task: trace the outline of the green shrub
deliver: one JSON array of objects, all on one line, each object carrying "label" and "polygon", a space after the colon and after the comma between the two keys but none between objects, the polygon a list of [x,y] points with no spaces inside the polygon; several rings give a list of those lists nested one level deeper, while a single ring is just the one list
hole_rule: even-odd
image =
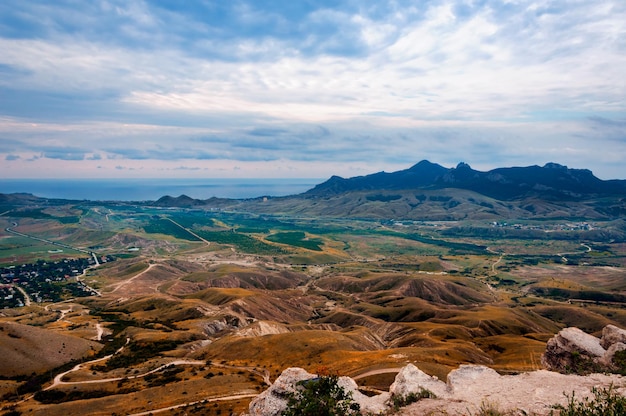
[{"label": "green shrub", "polygon": [[623,351],[617,351],[614,356],[613,360],[613,364],[616,368],[617,373],[622,375],[626,375],[626,350],[621,350]]},{"label": "green shrub", "polygon": [[353,401],[351,392],[346,392],[342,387],[338,385],[338,376],[334,375],[322,375],[320,377],[298,383],[300,389],[295,393],[290,394],[288,398],[287,409],[281,413],[282,416],[355,416],[360,415],[360,408],[359,404]]},{"label": "green shrub", "polygon": [[483,401],[478,411],[474,416],[508,416],[514,413],[507,413],[500,410],[498,406],[494,403],[488,402]]},{"label": "green shrub", "polygon": [[[592,388],[593,398],[586,398],[577,401],[573,392],[571,396],[567,395],[568,401],[567,406],[558,405],[554,405],[553,408],[558,411],[558,416],[619,416],[626,415],[626,398],[614,392],[613,385],[608,388],[597,389],[596,387]],[[550,415],[554,415],[553,411]]]},{"label": "green shrub", "polygon": [[390,400],[390,405],[395,411],[399,410],[399,408],[407,406],[420,400],[426,398],[436,398],[436,395],[429,390],[420,387],[420,392],[412,392],[404,396],[402,395],[393,395]]}]

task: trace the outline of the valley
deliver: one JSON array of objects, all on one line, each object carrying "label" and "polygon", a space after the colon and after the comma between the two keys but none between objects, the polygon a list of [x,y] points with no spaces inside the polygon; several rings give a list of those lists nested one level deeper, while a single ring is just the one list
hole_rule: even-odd
[{"label": "valley", "polygon": [[[398,370],[410,362],[445,381],[448,372],[463,363],[485,364],[505,375],[539,368],[546,341],[565,326],[574,326],[595,334],[609,323],[626,328],[626,245],[623,222],[619,217],[508,217],[497,219],[477,216],[417,219],[380,213],[360,216],[313,215],[310,204],[296,209],[296,198],[277,200],[270,213],[263,201],[234,201],[221,207],[184,207],[126,203],[31,199],[2,203],[0,229],[16,231],[0,233],[0,267],[8,270],[58,262],[108,260],[77,271],[81,282],[92,290],[80,294],[66,287],[77,280],[71,273],[50,286],[55,298],[42,297],[0,310],[0,343],[4,359],[1,365],[0,393],[3,411],[36,415],[96,414],[238,414],[286,368],[297,366],[314,373],[320,369],[354,377],[363,390],[386,391]],[[2,286],[15,295],[29,286],[13,278]],[[372,204],[393,204],[378,197],[368,199]],[[431,203],[449,204],[445,198]]]}]

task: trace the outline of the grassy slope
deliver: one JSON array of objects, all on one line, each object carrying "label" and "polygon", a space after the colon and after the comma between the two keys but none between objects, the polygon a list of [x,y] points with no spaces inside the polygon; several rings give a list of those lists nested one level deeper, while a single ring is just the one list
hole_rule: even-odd
[{"label": "grassy slope", "polygon": [[73,336],[63,335],[57,332],[28,325],[24,325],[12,322],[1,322],[0,329],[0,373],[4,376],[29,375],[34,372],[38,373],[52,369],[73,360],[94,355],[101,348],[101,344]]}]

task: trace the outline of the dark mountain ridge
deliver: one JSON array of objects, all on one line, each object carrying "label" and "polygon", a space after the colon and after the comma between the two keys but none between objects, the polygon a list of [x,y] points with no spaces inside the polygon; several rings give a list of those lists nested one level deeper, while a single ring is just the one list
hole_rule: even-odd
[{"label": "dark mountain ridge", "polygon": [[556,163],[548,163],[542,167],[538,166],[499,168],[485,172],[474,170],[468,164],[460,163],[454,168],[447,168],[424,160],[408,169],[390,173],[383,172],[346,179],[336,176],[306,192],[301,196],[310,197],[334,196],[345,192],[382,190],[437,189],[455,188],[472,191],[499,200],[513,200],[534,197],[546,200],[579,200],[591,197],[614,196],[626,196],[626,180],[616,180],[604,181],[594,176],[589,169],[572,169]]},{"label": "dark mountain ridge", "polygon": [[[301,215],[315,217],[332,217],[447,221],[456,220],[494,221],[512,219],[526,219],[621,220],[626,217],[626,180],[600,180],[588,169],[573,169],[554,163],[538,166],[498,168],[485,172],[475,170],[465,163],[449,168],[424,160],[407,169],[389,173],[381,172],[346,179],[334,176],[304,193],[282,197],[261,196],[257,198],[241,199],[210,198],[203,200],[183,195],[177,197],[165,196],[155,201],[132,202],[127,204],[171,208],[206,209],[232,209],[261,214]],[[61,200],[50,200],[26,194],[0,195],[0,206],[5,212],[18,207],[50,206],[69,202]]]}]

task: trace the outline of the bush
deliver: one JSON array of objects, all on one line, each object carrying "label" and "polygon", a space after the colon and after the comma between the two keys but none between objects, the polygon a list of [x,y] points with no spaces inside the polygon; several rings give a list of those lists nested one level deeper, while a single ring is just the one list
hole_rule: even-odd
[{"label": "bush", "polygon": [[429,390],[422,388],[421,387],[419,392],[411,392],[405,396],[399,395],[393,395],[390,400],[390,405],[395,409],[393,410],[398,410],[399,408],[407,406],[420,400],[426,398],[436,398],[436,395]]},{"label": "bush", "polygon": [[623,351],[617,351],[614,356],[613,361],[613,366],[614,364],[616,370],[615,372],[622,375],[626,375],[626,350],[621,350]]},{"label": "bush", "polygon": [[300,390],[295,393],[290,394],[288,398],[287,409],[281,413],[282,416],[355,416],[360,415],[360,408],[359,404],[353,401],[351,392],[346,392],[342,387],[338,385],[338,376],[334,375],[323,375],[319,377],[311,380],[307,380],[299,383]]},{"label": "bush", "polygon": [[483,401],[478,411],[474,416],[512,416],[517,413],[505,412],[499,409],[497,405],[493,403]]},{"label": "bush", "polygon": [[[620,416],[626,414],[626,397],[621,396],[613,391],[613,384],[608,388],[599,389],[595,387],[592,389],[593,399],[585,398],[581,401],[577,401],[573,393],[568,398],[567,406],[558,405],[554,405],[553,408],[558,411],[560,416]],[[550,415],[555,415],[552,411]]]}]

